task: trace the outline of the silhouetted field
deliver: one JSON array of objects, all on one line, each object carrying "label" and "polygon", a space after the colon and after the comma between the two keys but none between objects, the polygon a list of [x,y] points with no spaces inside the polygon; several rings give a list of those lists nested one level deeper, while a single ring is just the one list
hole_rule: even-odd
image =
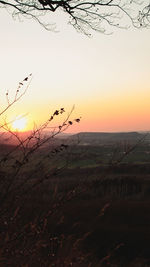
[{"label": "silhouetted field", "polygon": [[[114,147],[106,146],[82,146],[77,144],[67,147],[67,150],[57,153],[54,148],[51,158],[45,158],[42,166],[36,170],[32,169],[33,163],[38,163],[41,158],[47,153],[47,148],[43,148],[34,156],[29,164],[18,175],[15,183],[11,192],[2,203],[0,222],[0,266],[40,266],[48,266],[67,267],[71,266],[80,267],[116,266],[121,267],[126,266],[137,267],[150,266],[150,169],[148,148],[147,144],[143,144],[135,148],[135,150],[124,158],[121,163],[116,163],[122,153],[122,149],[110,161],[110,153],[115,153],[113,151]],[[9,168],[4,168],[0,175],[1,179],[6,184],[12,179]],[[1,181],[1,195],[5,188]]]}]

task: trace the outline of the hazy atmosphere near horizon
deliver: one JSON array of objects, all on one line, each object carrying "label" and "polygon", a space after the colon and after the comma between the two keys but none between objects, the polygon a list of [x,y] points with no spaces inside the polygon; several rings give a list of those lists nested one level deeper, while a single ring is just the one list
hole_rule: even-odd
[{"label": "hazy atmosphere near horizon", "polygon": [[0,9],[1,17],[0,21],[1,25],[0,44],[1,44],[0,59],[1,80],[0,89],[1,106],[7,90],[12,94],[16,89],[19,82],[30,73],[33,73],[33,78],[26,94],[17,105],[15,105],[7,115],[7,120],[12,120],[14,117],[26,114],[27,123],[24,130],[31,130],[34,121],[37,125],[43,122],[55,109],[63,107],[69,112],[74,104],[75,108],[72,117],[79,116],[83,117],[81,123],[70,128],[67,132],[94,131],[143,131],[150,129],[150,84],[149,80],[150,72],[150,55],[149,51],[150,43],[149,29],[141,29],[130,28],[127,30],[123,29],[111,28],[112,34],[108,35],[93,32],[91,38],[77,32],[72,26],[67,24],[67,18],[61,13],[52,15],[51,21],[56,23],[58,32],[48,31],[44,30],[39,24],[32,20],[23,19],[21,22],[17,19],[13,20],[11,16],[5,9]]}]

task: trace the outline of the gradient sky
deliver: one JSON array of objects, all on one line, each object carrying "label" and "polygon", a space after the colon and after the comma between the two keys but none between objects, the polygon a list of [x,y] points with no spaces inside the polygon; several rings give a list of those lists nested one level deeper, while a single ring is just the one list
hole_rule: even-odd
[{"label": "gradient sky", "polygon": [[93,37],[89,38],[81,34],[77,33],[75,29],[68,25],[66,17],[60,13],[53,15],[51,21],[56,22],[59,32],[57,33],[46,31],[38,24],[31,20],[24,20],[24,22],[14,21],[11,16],[3,9],[0,10],[0,77],[0,101],[1,109],[5,104],[5,93],[7,89],[13,95],[17,87],[17,84],[30,73],[33,73],[33,78],[30,86],[26,94],[19,103],[12,108],[7,114],[7,118],[11,119],[21,114],[27,114],[28,124],[28,129],[30,128],[33,121],[38,124],[49,117],[54,110],[63,107],[69,112],[74,104],[76,109],[72,115],[73,118],[82,116],[81,124],[72,127],[70,131],[76,132],[83,131],[125,131],[146,130],[150,130],[150,31],[130,29],[126,30],[113,29],[114,33],[111,35],[105,35],[98,33],[93,33]]}]

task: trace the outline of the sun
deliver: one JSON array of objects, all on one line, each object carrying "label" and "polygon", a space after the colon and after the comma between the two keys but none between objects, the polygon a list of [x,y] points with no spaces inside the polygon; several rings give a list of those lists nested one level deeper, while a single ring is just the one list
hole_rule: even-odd
[{"label": "sun", "polygon": [[20,115],[19,116],[18,115],[14,121],[13,120],[12,127],[13,131],[24,131],[26,127],[27,123],[27,119],[24,117]]}]

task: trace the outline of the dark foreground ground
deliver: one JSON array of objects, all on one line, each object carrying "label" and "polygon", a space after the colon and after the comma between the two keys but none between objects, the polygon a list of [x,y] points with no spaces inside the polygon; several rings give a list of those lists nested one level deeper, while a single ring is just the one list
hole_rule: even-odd
[{"label": "dark foreground ground", "polygon": [[[12,193],[2,201],[0,223],[0,266],[21,267],[40,267],[48,266],[67,267],[71,266],[78,267],[99,267],[103,266],[120,267],[126,266],[131,267],[146,267],[150,266],[150,170],[149,165],[127,164],[108,168],[104,167],[80,168],[64,169],[59,173],[53,173],[50,178],[42,182],[40,180],[41,172],[15,194]],[[1,179],[4,179],[4,173],[1,173]],[[34,182],[39,180],[39,184]]]},{"label": "dark foreground ground", "polygon": [[[0,145],[0,266],[21,267],[102,267],[106,266],[113,267],[150,267],[150,143],[142,143],[136,146],[132,143],[124,141],[118,143],[114,142],[98,143],[94,145],[87,145],[88,140],[84,140],[83,144],[64,146],[62,153],[57,149],[47,146],[40,150],[21,165],[21,150],[14,150],[14,146]],[[10,154],[10,150],[15,152]],[[5,153],[10,156],[5,157]]]}]

